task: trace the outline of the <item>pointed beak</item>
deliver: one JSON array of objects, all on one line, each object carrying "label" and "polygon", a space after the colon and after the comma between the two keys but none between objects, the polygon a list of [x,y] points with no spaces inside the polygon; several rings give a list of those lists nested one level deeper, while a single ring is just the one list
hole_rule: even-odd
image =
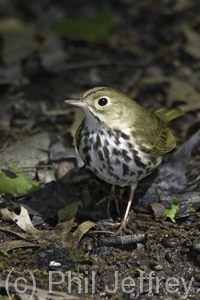
[{"label": "pointed beak", "polygon": [[83,102],[79,100],[65,100],[66,103],[71,105],[80,107],[81,108],[86,108],[88,106],[87,103]]}]

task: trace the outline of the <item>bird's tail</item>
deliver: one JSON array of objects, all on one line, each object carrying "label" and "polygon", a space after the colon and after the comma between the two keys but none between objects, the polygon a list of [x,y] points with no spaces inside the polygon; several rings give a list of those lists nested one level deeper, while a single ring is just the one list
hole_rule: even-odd
[{"label": "bird's tail", "polygon": [[160,118],[163,122],[168,123],[172,120],[182,115],[184,113],[179,109],[173,108],[169,108],[164,107],[156,109],[152,112]]}]

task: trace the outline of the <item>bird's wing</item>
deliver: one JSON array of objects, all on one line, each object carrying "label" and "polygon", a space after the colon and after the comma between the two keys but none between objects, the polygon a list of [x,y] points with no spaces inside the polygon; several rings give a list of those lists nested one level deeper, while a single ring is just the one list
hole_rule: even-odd
[{"label": "bird's wing", "polygon": [[166,153],[170,151],[176,146],[176,142],[174,137],[171,131],[163,122],[158,119],[158,126],[157,131],[154,138],[154,147],[162,153]]},{"label": "bird's wing", "polygon": [[175,108],[171,108],[161,107],[162,108],[155,109],[153,112],[153,114],[157,115],[161,120],[167,124],[168,123],[172,120],[182,115],[184,113],[179,109]]},{"label": "bird's wing", "polygon": [[145,118],[141,117],[138,121],[138,122],[133,124],[131,127],[131,132],[133,137],[136,141],[138,144],[142,144],[146,146],[148,148],[153,150],[154,149],[158,150],[162,154],[166,153],[170,151],[175,147],[176,143],[175,139],[172,133],[165,123],[159,117],[154,114],[150,113],[150,117],[146,113]]},{"label": "bird's wing", "polygon": [[171,131],[166,125],[167,123],[183,114],[181,110],[174,108],[176,109],[171,108],[167,108],[163,107],[165,108],[160,108],[156,110],[154,110],[153,114],[156,115],[157,119],[156,121],[157,125],[157,136],[155,142],[155,148],[164,153],[171,151],[174,147],[175,147],[176,143],[175,139]]}]

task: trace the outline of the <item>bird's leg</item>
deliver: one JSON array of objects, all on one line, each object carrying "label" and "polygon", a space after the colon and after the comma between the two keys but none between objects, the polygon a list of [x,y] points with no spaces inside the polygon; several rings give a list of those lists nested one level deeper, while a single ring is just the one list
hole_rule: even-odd
[{"label": "bird's leg", "polygon": [[106,200],[108,201],[107,206],[107,214],[110,218],[110,203],[113,199],[114,200],[116,207],[117,212],[120,216],[119,204],[118,206],[118,200],[115,193],[115,185],[112,185],[111,190],[109,196],[107,196],[102,199],[98,202],[97,201],[96,206],[105,201]]},{"label": "bird's leg", "polygon": [[126,210],[125,214],[120,224],[120,226],[117,232],[115,233],[118,234],[123,230],[126,232],[130,232],[131,231],[126,228],[126,224],[128,216],[132,202],[134,195],[135,191],[137,187],[138,182],[137,182],[131,185],[131,187],[130,194]]},{"label": "bird's leg", "polygon": [[108,198],[107,211],[107,215],[110,216],[110,203],[113,199],[114,200],[116,207],[117,212],[120,216],[119,203],[118,205],[118,200],[116,196],[115,189],[115,185],[112,185],[111,189],[110,194],[107,198]]}]

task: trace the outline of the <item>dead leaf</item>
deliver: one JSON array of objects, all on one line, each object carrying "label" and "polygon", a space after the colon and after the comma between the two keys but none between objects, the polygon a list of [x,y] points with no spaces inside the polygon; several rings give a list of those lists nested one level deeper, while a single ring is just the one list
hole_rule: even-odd
[{"label": "dead leaf", "polygon": [[175,0],[173,7],[173,11],[177,13],[178,12],[185,11],[183,10],[189,9],[189,6],[190,8],[192,4],[191,1],[185,0],[177,0],[176,2]]},{"label": "dead leaf", "polygon": [[156,218],[160,218],[162,215],[165,209],[165,207],[160,203],[153,203],[150,205],[153,211],[154,215]]},{"label": "dead leaf", "polygon": [[[17,286],[18,287],[16,290],[16,284],[15,282],[13,283],[7,280],[6,281],[0,280],[0,286],[12,295],[15,294],[17,299],[24,300],[30,299],[41,300],[49,299],[54,300],[89,300],[94,299],[94,297],[89,295],[85,295],[67,294],[66,292],[58,291],[52,291],[41,289],[35,286],[35,288],[33,291],[33,285],[30,285],[26,284],[25,289],[23,284],[18,283]],[[9,299],[14,299],[13,297],[9,297]],[[8,299],[7,296],[6,299]],[[34,291],[34,296],[33,294]]]},{"label": "dead leaf", "polygon": [[[95,223],[88,221],[81,224],[74,233],[71,233],[72,226],[74,222],[75,213],[77,208],[78,203],[75,203],[75,207],[71,206],[72,212],[70,212],[70,204],[68,207],[68,211],[67,216],[69,218],[70,214],[72,218],[63,223],[59,223],[52,231],[46,230],[37,230],[33,225],[28,214],[27,210],[21,205],[21,211],[18,216],[14,211],[10,211],[6,208],[1,210],[2,215],[2,219],[9,221],[10,220],[14,221],[20,228],[27,233],[18,233],[6,227],[0,228],[0,230],[9,232],[18,236],[24,239],[28,238],[32,238],[37,241],[40,246],[41,246],[48,241],[54,239],[59,243],[71,250],[77,249],[78,244],[80,240],[87,231],[92,227],[96,225]],[[17,248],[21,246],[19,242],[13,245],[5,244],[5,247],[13,247]],[[29,245],[25,243],[21,245],[24,245],[24,247],[32,245],[32,244]]]},{"label": "dead leaf", "polygon": [[73,235],[77,240],[79,242],[83,235],[88,231],[90,231],[88,230],[96,225],[96,224],[90,221],[85,221],[87,222],[82,223],[73,234]]},{"label": "dead leaf", "polygon": [[15,241],[10,241],[2,242],[0,248],[1,250],[8,251],[19,248],[24,247],[41,247],[37,244],[31,243],[26,241],[18,240],[13,240]]},{"label": "dead leaf", "polygon": [[[192,2],[188,0],[181,0],[171,1],[170,4],[171,4],[168,8],[165,4],[164,6],[164,1],[154,0],[142,0],[144,1],[139,1],[138,4],[142,6],[146,6],[148,9],[158,13],[161,13],[165,15],[170,15],[174,14],[179,13],[189,8],[192,4],[191,4]],[[129,2],[131,2],[130,0]]]},{"label": "dead leaf", "polygon": [[[77,130],[79,126],[84,118],[84,114],[81,109],[77,108],[71,108],[70,106],[70,112],[73,112],[74,114],[74,121],[73,123],[68,130],[71,134],[71,135],[74,139]],[[68,115],[69,113],[69,111],[60,109],[53,109],[45,112],[45,115],[51,116],[54,115]]]},{"label": "dead leaf", "polygon": [[182,81],[177,80],[173,80],[175,81],[172,81],[170,87],[168,91],[167,100],[168,106],[172,106],[174,102],[180,101],[185,103],[178,106],[183,112],[195,111],[199,109],[200,109],[200,95],[195,89],[195,88],[188,84]]},{"label": "dead leaf", "polygon": [[169,83],[173,80],[172,78],[163,76],[164,77],[153,77],[155,78],[149,77],[144,77],[140,82],[141,86],[142,85],[146,84],[144,85],[160,84],[165,82],[169,82]]},{"label": "dead leaf", "polygon": [[81,239],[85,233],[89,231],[92,227],[96,226],[96,224],[90,221],[87,221],[83,223],[78,227],[74,233],[72,233],[70,232],[73,224],[73,219],[66,222],[58,224],[53,231],[54,231],[57,236],[57,243],[62,243],[62,246],[67,248],[71,251],[77,249],[78,244]]},{"label": "dead leaf", "polygon": [[19,19],[13,18],[15,17],[11,17],[9,18],[5,18],[0,20],[0,32],[1,34],[10,33],[14,33],[22,31],[25,27],[25,24]]},{"label": "dead leaf", "polygon": [[68,236],[72,228],[72,227],[74,220],[75,219],[73,219],[66,221],[67,222],[57,224],[53,231],[55,233],[57,242],[60,243],[64,244],[65,242],[68,238]]},{"label": "dead leaf", "polygon": [[75,137],[76,133],[77,130],[79,126],[84,118],[84,115],[81,109],[72,108],[71,111],[74,112],[75,116],[74,114],[74,121],[70,128],[68,130],[73,138]]},{"label": "dead leaf", "polygon": [[187,42],[184,49],[185,49],[186,52],[196,59],[200,59],[200,35],[189,26],[190,25],[184,24],[181,29],[182,29],[182,31],[185,36]]},{"label": "dead leaf", "polygon": [[2,219],[5,220],[9,220],[9,219],[13,221],[23,230],[28,233],[34,233],[39,231],[33,226],[33,225],[28,214],[27,210],[22,206],[21,205],[21,210],[19,215],[17,215],[14,211],[10,211],[6,208],[1,210],[2,215]]},{"label": "dead leaf", "polygon": [[58,211],[58,221],[61,222],[65,220],[66,221],[68,221],[75,218],[77,212],[78,204],[80,203],[76,202],[73,202],[71,203],[65,207],[59,210]]},{"label": "dead leaf", "polygon": [[96,224],[90,221],[87,221],[83,223],[76,229],[76,231],[72,234],[73,238],[72,237],[71,241],[70,245],[72,249],[76,249],[78,245],[79,242],[85,233],[89,231],[90,229],[96,225]]},{"label": "dead leaf", "polygon": [[22,239],[27,239],[28,236],[27,233],[22,233],[16,232],[12,230],[11,229],[11,228],[7,226],[2,226],[4,227],[0,227],[0,231],[11,233],[13,235],[15,235],[21,238]]},{"label": "dead leaf", "polygon": [[200,109],[200,95],[195,89],[193,86],[183,81],[177,80],[170,77],[165,77],[153,78],[147,77],[143,79],[142,79],[140,83],[142,85],[149,85],[158,84],[165,83],[163,82],[169,83],[169,87],[167,95],[167,106],[172,106],[176,102],[184,102],[176,106],[184,112],[195,111],[199,109]]}]

